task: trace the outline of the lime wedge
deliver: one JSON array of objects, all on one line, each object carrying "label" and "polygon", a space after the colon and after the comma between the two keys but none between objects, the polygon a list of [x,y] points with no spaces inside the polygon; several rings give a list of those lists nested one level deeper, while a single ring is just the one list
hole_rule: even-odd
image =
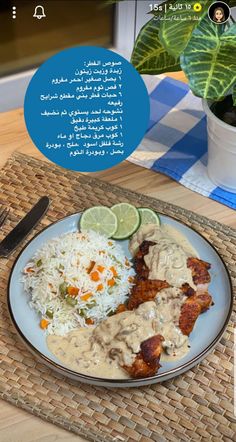
[{"label": "lime wedge", "polygon": [[138,211],[133,205],[126,203],[121,203],[113,206],[111,209],[116,216],[117,218],[118,223],[117,230],[113,236],[114,239],[125,239],[129,237],[137,230],[140,225],[140,216]]},{"label": "lime wedge", "polygon": [[96,232],[104,235],[108,237],[108,238],[114,235],[117,229],[118,225],[117,219],[115,215],[111,209],[107,207],[103,206],[94,206],[84,211],[80,219],[80,230],[85,231],[92,230]]},{"label": "lime wedge", "polygon": [[151,209],[147,208],[138,208],[139,214],[140,212],[141,222],[141,227],[142,225],[151,224],[155,224],[159,226],[161,223],[159,215]]}]

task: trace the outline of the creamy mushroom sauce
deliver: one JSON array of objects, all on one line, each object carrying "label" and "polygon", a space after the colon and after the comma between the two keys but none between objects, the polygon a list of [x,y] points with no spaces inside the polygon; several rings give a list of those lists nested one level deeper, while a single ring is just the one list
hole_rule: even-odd
[{"label": "creamy mushroom sauce", "polygon": [[47,338],[47,344],[50,351],[66,366],[77,372],[93,376],[104,378],[111,378],[120,379],[129,377],[127,373],[122,369],[122,365],[132,365],[136,355],[140,350],[140,346],[143,341],[157,334],[161,334],[165,339],[163,346],[165,350],[161,357],[161,360],[175,360],[184,356],[188,350],[188,338],[182,334],[178,326],[178,320],[181,306],[185,299],[180,293],[178,289],[168,288],[161,291],[156,298],[156,301],[151,301],[141,304],[136,310],[123,312],[108,318],[95,327],[80,328],[71,332],[64,337],[60,336],[50,335]]},{"label": "creamy mushroom sauce", "polygon": [[149,279],[155,279],[166,280],[171,285],[175,287],[181,287],[183,283],[188,283],[192,288],[197,289],[193,282],[191,269],[187,268],[187,257],[198,257],[196,250],[191,246],[186,237],[170,225],[161,225],[160,227],[155,225],[149,224],[150,225],[145,225],[134,234],[130,243],[130,251],[134,256],[139,246],[144,240],[156,242],[157,244],[149,247],[149,253],[143,258],[149,270]]}]

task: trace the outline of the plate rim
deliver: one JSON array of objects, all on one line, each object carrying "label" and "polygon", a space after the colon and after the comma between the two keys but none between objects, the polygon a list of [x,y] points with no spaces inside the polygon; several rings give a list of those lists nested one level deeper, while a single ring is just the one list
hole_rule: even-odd
[{"label": "plate rim", "polygon": [[32,353],[36,354],[38,358],[44,361],[48,365],[55,370],[61,372],[68,377],[68,375],[81,381],[85,381],[90,384],[101,383],[105,386],[113,384],[116,387],[118,383],[121,386],[139,386],[148,383],[161,382],[162,380],[166,380],[166,377],[170,378],[187,371],[187,370],[192,368],[213,350],[215,346],[219,341],[223,334],[229,322],[232,313],[234,297],[232,280],[228,269],[223,259],[220,254],[207,238],[206,238],[199,232],[195,228],[191,227],[186,223],[173,216],[167,215],[162,212],[156,212],[159,214],[178,222],[191,230],[201,237],[214,251],[216,253],[224,267],[228,279],[230,290],[230,304],[228,313],[220,331],[209,345],[196,356],[189,361],[176,368],[173,368],[163,373],[157,373],[153,376],[149,377],[121,379],[103,378],[92,376],[77,372],[54,361],[48,357],[35,347],[23,333],[18,325],[13,313],[10,300],[10,285],[15,267],[20,257],[33,240],[45,231],[54,226],[60,222],[73,217],[76,215],[81,215],[83,211],[79,212],[75,212],[51,223],[33,236],[24,246],[15,259],[9,275],[7,287],[7,305],[11,320],[18,334]]}]

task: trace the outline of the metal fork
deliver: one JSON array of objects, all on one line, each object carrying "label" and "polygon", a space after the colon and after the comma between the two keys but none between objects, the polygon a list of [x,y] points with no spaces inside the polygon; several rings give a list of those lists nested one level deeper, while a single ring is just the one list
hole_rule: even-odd
[{"label": "metal fork", "polygon": [[0,212],[0,228],[3,225],[7,218],[9,214],[9,209],[5,208],[6,209],[1,209]]}]

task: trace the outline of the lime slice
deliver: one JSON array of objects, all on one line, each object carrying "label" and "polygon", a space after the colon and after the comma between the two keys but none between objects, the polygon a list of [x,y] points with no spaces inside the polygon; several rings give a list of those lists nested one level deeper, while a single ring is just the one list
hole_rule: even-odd
[{"label": "lime slice", "polygon": [[121,203],[113,206],[111,209],[116,216],[117,217],[118,225],[117,230],[113,236],[114,239],[125,239],[131,236],[138,228],[140,224],[140,216],[138,211],[133,205],[126,203]]},{"label": "lime slice", "polygon": [[140,212],[141,221],[141,225],[152,224],[160,225],[161,223],[159,215],[151,209],[147,208],[138,208],[139,214]]},{"label": "lime slice", "polygon": [[86,231],[91,230],[109,237],[113,236],[117,229],[118,224],[116,216],[110,208],[103,206],[95,206],[86,210],[85,210],[81,217],[80,222],[80,231]]}]

